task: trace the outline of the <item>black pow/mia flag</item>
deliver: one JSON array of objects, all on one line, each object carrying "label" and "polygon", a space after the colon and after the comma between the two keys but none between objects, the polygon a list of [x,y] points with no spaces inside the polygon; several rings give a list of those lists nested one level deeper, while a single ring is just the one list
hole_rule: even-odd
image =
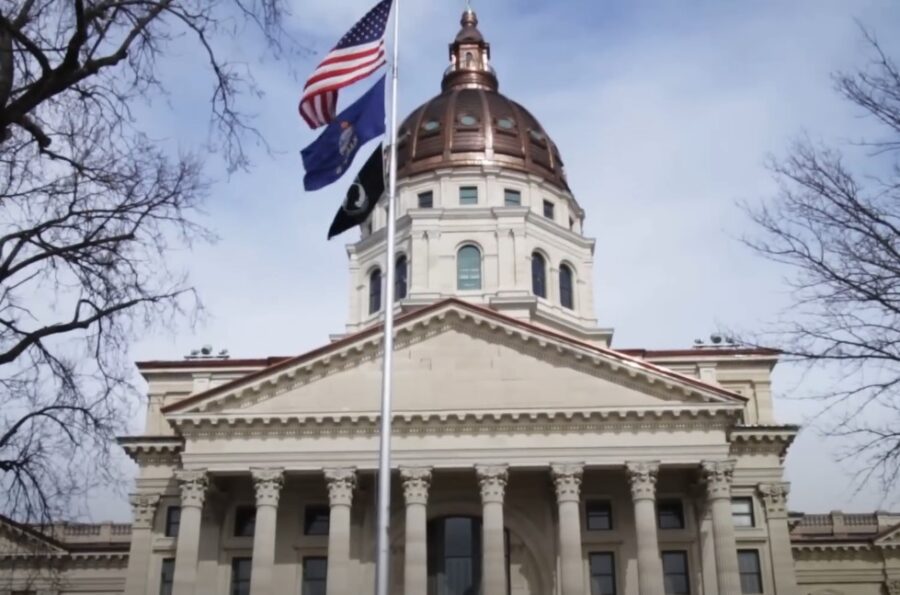
[{"label": "black pow/mia flag", "polygon": [[353,183],[348,190],[344,201],[336,215],[328,233],[328,240],[366,221],[374,209],[385,190],[383,145],[379,144],[358,174]]}]

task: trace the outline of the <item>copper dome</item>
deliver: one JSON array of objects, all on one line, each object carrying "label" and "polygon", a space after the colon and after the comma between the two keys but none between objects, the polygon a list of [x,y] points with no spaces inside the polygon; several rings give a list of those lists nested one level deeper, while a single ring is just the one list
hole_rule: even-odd
[{"label": "copper dome", "polygon": [[536,175],[553,185],[568,191],[563,165],[557,148],[537,119],[519,104],[499,93],[496,75],[489,64],[490,47],[477,28],[477,19],[473,11],[465,11],[461,22],[462,29],[450,47],[451,65],[444,74],[441,93],[412,112],[400,126],[398,140],[398,176],[405,177],[454,166],[493,164],[509,169]]}]

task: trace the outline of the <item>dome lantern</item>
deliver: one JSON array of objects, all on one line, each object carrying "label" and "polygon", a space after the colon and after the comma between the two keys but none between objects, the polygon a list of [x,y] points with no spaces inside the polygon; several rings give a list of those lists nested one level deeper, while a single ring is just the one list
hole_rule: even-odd
[{"label": "dome lantern", "polygon": [[490,44],[484,40],[483,36],[477,27],[478,21],[476,13],[469,8],[464,12],[460,21],[461,29],[449,47],[450,66],[445,72],[442,84],[443,91],[462,88],[482,88],[497,92],[498,88],[498,82],[495,74],[490,64]]}]

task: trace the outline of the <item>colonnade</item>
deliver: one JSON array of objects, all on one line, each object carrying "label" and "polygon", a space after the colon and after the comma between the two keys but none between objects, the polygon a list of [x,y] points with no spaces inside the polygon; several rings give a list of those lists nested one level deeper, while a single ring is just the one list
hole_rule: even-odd
[{"label": "colonnade", "polygon": [[[559,595],[586,595],[588,591],[582,547],[581,486],[584,466],[580,464],[552,464],[549,469],[555,490],[558,522]],[[660,463],[649,461],[625,463],[633,504],[640,595],[665,595],[664,580],[657,535],[656,486]],[[477,465],[475,469],[482,503],[482,595],[506,595],[508,591],[505,553],[504,504],[509,471],[507,465]],[[734,461],[701,461],[699,468],[706,487],[707,506],[710,511],[717,583],[720,595],[741,592],[735,536],[730,505]],[[427,506],[432,473],[430,466],[400,467],[405,513],[404,592],[408,595],[427,594]],[[330,507],[330,516],[327,553],[327,595],[346,595],[350,593],[351,508],[357,479],[356,468],[324,469]],[[279,497],[284,478],[283,468],[253,468],[251,472],[257,506],[250,587],[251,595],[275,595],[272,583]],[[181,511],[174,570],[173,595],[195,595],[202,511],[210,476],[203,470],[177,470],[176,474],[181,496]],[[141,567],[145,575],[150,556],[150,525],[159,496],[134,496],[135,526],[125,595],[145,595],[145,580],[140,580]]]}]

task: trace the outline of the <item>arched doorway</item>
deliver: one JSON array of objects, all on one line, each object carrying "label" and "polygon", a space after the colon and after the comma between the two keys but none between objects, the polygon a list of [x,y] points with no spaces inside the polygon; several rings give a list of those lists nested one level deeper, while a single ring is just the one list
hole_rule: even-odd
[{"label": "arched doorway", "polygon": [[[482,523],[480,517],[470,516],[445,516],[432,519],[428,524],[427,534],[428,568],[428,595],[478,595],[481,591],[482,565]],[[510,554],[509,549],[509,532],[505,530],[507,587],[509,589]]]}]

